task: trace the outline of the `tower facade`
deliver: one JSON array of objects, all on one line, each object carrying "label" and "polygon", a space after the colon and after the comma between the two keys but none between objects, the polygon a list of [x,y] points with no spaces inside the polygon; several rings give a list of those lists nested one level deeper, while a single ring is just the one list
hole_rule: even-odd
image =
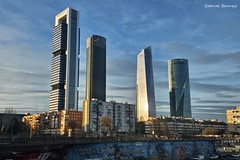
[{"label": "tower facade", "polygon": [[155,96],[154,87],[153,70],[152,63],[152,59],[151,46],[149,46],[141,51],[138,55],[137,58],[137,73],[136,92],[136,107],[137,117],[137,121],[147,121],[149,117],[153,117],[156,116]]},{"label": "tower facade", "polygon": [[78,96],[79,78],[79,34],[80,34],[78,26],[78,11],[75,10],[68,7],[63,11],[57,15],[56,14],[55,21],[55,25],[53,31],[52,61],[51,70],[51,84],[50,99],[49,112],[58,111],[65,109],[65,110],[76,109],[78,108],[78,100],[79,94]]},{"label": "tower facade", "polygon": [[170,112],[171,116],[182,117],[192,117],[191,111],[190,92],[189,79],[188,60],[184,59],[173,59],[168,61],[168,71],[169,87],[170,107]]},{"label": "tower facade", "polygon": [[87,39],[87,60],[86,73],[87,71],[86,80],[86,95],[85,100],[89,100],[96,99],[103,101],[106,101],[106,39],[103,37],[97,35],[93,35]]}]

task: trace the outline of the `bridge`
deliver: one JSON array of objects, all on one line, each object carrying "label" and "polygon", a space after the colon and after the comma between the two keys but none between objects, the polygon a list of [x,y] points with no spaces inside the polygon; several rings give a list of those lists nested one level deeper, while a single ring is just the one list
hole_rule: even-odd
[{"label": "bridge", "polygon": [[166,151],[166,154],[170,154],[173,152],[168,152],[171,150],[177,153],[183,150],[188,150],[188,153],[195,154],[195,152],[206,152],[206,154],[213,153],[215,149],[214,146],[215,143],[214,140],[207,139],[195,140],[162,140],[153,138],[139,137],[69,137],[36,137],[31,139],[27,138],[5,139],[0,139],[0,156],[3,157],[2,155],[8,152],[11,157],[15,153],[19,154],[23,157],[24,154],[29,157],[36,153],[52,154],[52,153],[56,154],[60,157],[66,156],[71,157],[78,159],[85,159],[82,157],[93,158],[104,156],[112,156],[118,153],[125,154],[126,157],[132,156],[133,157],[139,155],[140,149],[143,157],[148,157],[151,152],[156,152],[162,153]]},{"label": "bridge", "polygon": [[2,152],[9,151],[18,152],[25,151],[44,150],[59,149],[68,148],[78,144],[94,144],[98,143],[121,142],[140,141],[138,140],[145,141],[156,141],[156,139],[145,138],[127,137],[68,137],[48,136],[43,137],[25,138],[0,138],[0,153]]}]

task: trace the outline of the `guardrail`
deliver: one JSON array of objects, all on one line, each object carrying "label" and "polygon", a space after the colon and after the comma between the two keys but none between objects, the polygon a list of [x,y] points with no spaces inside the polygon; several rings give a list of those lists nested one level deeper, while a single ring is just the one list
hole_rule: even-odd
[{"label": "guardrail", "polygon": [[[116,142],[123,141],[121,142],[128,141],[180,141],[178,140],[184,141],[185,139],[165,139],[150,137],[133,137],[135,136],[130,137],[126,136],[127,137],[105,137],[101,136],[95,137],[74,137],[54,136],[39,136],[41,137],[25,138],[0,138],[0,144],[1,146],[7,144],[24,144],[51,143],[58,143],[60,142],[69,144],[94,143],[112,142]],[[192,139],[186,139],[187,140],[214,140],[216,139],[208,138],[196,138]]]}]

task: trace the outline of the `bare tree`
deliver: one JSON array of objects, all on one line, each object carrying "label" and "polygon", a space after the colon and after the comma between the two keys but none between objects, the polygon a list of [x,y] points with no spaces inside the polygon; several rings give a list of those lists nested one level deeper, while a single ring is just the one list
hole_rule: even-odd
[{"label": "bare tree", "polygon": [[3,113],[8,114],[16,114],[16,110],[13,109],[13,107],[7,107],[6,109],[5,107],[5,112]]},{"label": "bare tree", "polygon": [[202,135],[217,135],[218,134],[218,130],[214,128],[205,128],[204,130],[203,128]]},{"label": "bare tree", "polygon": [[164,130],[165,136],[169,139],[173,138],[172,137],[171,131],[170,131],[168,122],[164,122]]},{"label": "bare tree", "polygon": [[103,133],[111,133],[112,129],[112,119],[108,116],[102,116],[100,120],[100,124],[101,130]]}]

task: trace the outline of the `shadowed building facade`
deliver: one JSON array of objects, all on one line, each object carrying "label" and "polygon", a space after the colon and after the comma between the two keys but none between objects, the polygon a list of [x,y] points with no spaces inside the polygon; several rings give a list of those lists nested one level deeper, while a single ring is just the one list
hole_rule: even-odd
[{"label": "shadowed building facade", "polygon": [[65,110],[76,109],[78,108],[78,101],[79,71],[79,39],[78,16],[78,11],[75,10],[68,7],[63,11],[57,15],[56,14],[55,21],[55,25],[53,31],[52,61],[51,70],[51,84],[50,99],[49,112],[53,112],[59,111],[65,109]]},{"label": "shadowed building facade", "polygon": [[190,92],[189,79],[188,60],[184,59],[173,59],[168,61],[168,71],[169,87],[170,107],[170,115],[173,116],[180,117],[184,117],[188,118],[192,117],[191,111]]},{"label": "shadowed building facade", "polygon": [[152,59],[151,46],[141,50],[137,57],[137,73],[136,92],[136,105],[137,121],[147,121],[149,117],[155,117],[156,115],[155,97],[154,88],[153,70],[152,63]]}]

